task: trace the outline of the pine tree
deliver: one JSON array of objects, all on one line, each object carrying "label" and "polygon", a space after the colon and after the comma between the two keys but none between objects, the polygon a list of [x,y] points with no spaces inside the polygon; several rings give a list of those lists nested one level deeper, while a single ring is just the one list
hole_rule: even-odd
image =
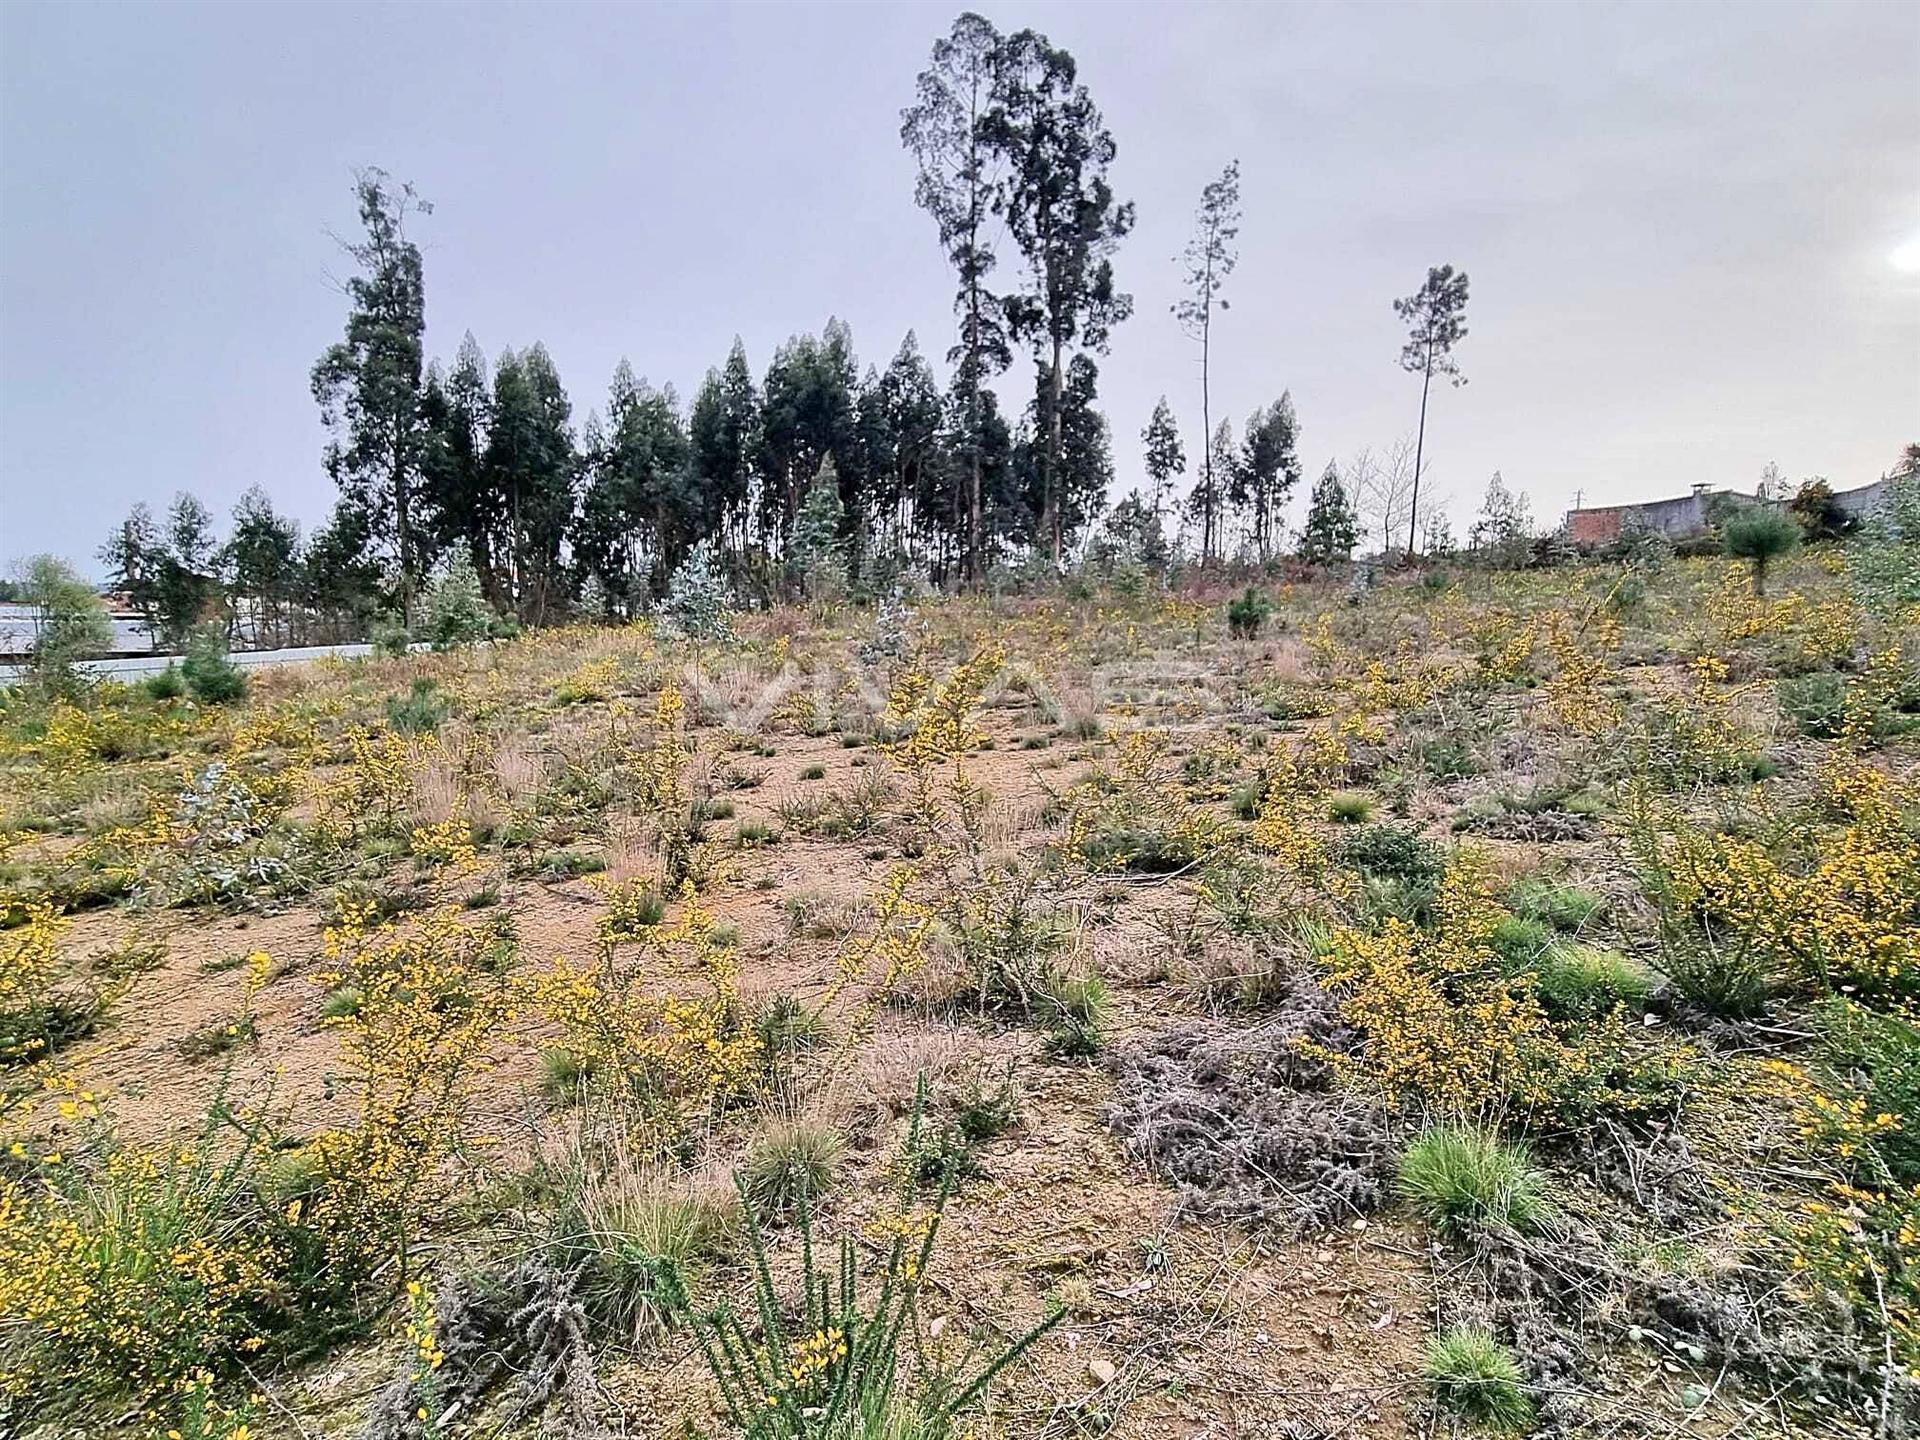
[{"label": "pine tree", "polygon": [[[943,451],[949,456],[965,455],[970,445],[977,447],[981,463],[983,572],[1002,558],[1008,545],[1024,542],[1029,529],[1023,477],[1013,428],[1001,413],[997,394],[989,389],[972,396],[956,385],[946,395]],[[967,537],[957,524],[951,492],[923,491],[916,509],[916,532],[936,553],[936,574],[949,575],[953,563],[965,563]]]},{"label": "pine tree", "polygon": [[1159,398],[1142,438],[1145,451],[1145,468],[1152,484],[1150,495],[1150,510],[1157,523],[1163,513],[1165,501],[1177,478],[1185,473],[1186,461],[1175,420],[1164,395]]},{"label": "pine tree", "polygon": [[[1096,407],[1098,370],[1090,356],[1075,354],[1067,366],[1066,382],[1055,405],[1049,368],[1043,360],[1036,364],[1036,392],[1023,427],[1023,442],[1017,447],[1016,466],[1021,496],[1014,533],[1038,552],[1049,553],[1053,540],[1068,545],[1102,512],[1113,471],[1107,423]],[[1047,461],[1047,416],[1050,409],[1056,411],[1062,443],[1057,464]]]},{"label": "pine tree", "polygon": [[587,585],[598,591],[599,607],[587,612],[603,619],[616,600],[625,614],[638,609],[643,587],[637,579],[639,534],[626,481],[614,463],[602,421],[596,411],[590,414],[582,429],[580,459],[585,479],[579,505],[569,529],[569,545],[584,610]]},{"label": "pine tree", "polygon": [[196,496],[180,491],[168,511],[155,564],[158,641],[167,648],[182,648],[195,627],[213,618],[224,591],[219,572],[218,551],[211,512]]},{"label": "pine tree", "polygon": [[1309,563],[1326,564],[1349,559],[1359,537],[1359,521],[1354,506],[1343,485],[1336,465],[1331,459],[1313,489],[1301,537],[1300,557]]},{"label": "pine tree", "polygon": [[477,573],[467,555],[455,550],[429,588],[427,598],[427,627],[430,640],[436,650],[446,651],[487,639],[498,622],[489,608]]},{"label": "pine tree", "polygon": [[845,516],[839,477],[832,455],[823,460],[795,520],[790,551],[791,564],[808,599],[831,602],[845,595],[848,576],[843,532]]},{"label": "pine tree", "polygon": [[[1171,308],[1186,333],[1201,346],[1202,434],[1210,429],[1210,342],[1214,311],[1229,308],[1219,291],[1237,263],[1236,239],[1241,218],[1238,160],[1229,163],[1219,177],[1204,188],[1193,235],[1184,254],[1188,295]],[[1202,494],[1210,498],[1202,516],[1202,561],[1212,557],[1216,538],[1216,516],[1213,500],[1223,493],[1223,478],[1212,473],[1212,449],[1203,458]]]},{"label": "pine tree", "polygon": [[159,527],[148,504],[141,502],[136,503],[97,554],[106,568],[109,581],[125,593],[133,607],[141,613],[150,634],[158,634],[158,568],[163,544]]},{"label": "pine tree", "polygon": [[307,545],[301,589],[304,606],[329,622],[327,628],[336,639],[364,635],[378,608],[381,571],[373,553],[374,537],[371,519],[365,509],[344,497],[337,502],[328,523],[315,533]]},{"label": "pine tree", "polygon": [[[624,358],[617,366],[610,390],[597,479],[607,488],[628,551],[622,569],[658,594],[693,543],[720,531],[722,495],[701,485],[694,469],[691,447],[672,386],[658,390],[643,378],[637,379]],[[640,549],[649,557],[643,566]]]},{"label": "pine tree", "polygon": [[1409,509],[1407,553],[1410,559],[1415,551],[1415,529],[1418,517],[1418,490],[1423,467],[1424,432],[1431,379],[1437,374],[1447,377],[1456,388],[1467,383],[1452,356],[1453,347],[1468,333],[1464,320],[1469,284],[1467,275],[1448,266],[1431,267],[1423,287],[1413,295],[1393,302],[1396,314],[1409,326],[1409,337],[1399,360],[1403,369],[1423,376],[1422,396],[1412,473],[1412,491]]},{"label": "pine tree", "polygon": [[[930,473],[947,478],[942,398],[933,372],[921,354],[914,333],[909,331],[888,370],[863,391],[859,406],[870,497],[860,508],[889,551],[898,550],[913,527],[909,511],[938,488],[927,483]],[[950,491],[948,523],[956,534],[972,544],[971,496],[956,489]]]}]

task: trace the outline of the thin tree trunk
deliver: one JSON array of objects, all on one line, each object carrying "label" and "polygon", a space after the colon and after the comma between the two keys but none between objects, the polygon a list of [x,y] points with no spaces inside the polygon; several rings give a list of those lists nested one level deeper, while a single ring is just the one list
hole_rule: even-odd
[{"label": "thin tree trunk", "polygon": [[982,471],[976,418],[972,443],[971,470],[969,485],[969,542],[970,580],[976,589],[984,582],[984,555],[982,489]]},{"label": "thin tree trunk", "polygon": [[1407,552],[1409,562],[1414,556],[1419,484],[1422,466],[1424,434],[1424,429],[1432,369],[1432,344],[1430,340],[1427,349],[1426,363],[1423,373],[1423,389],[1416,443],[1416,458],[1412,484]]},{"label": "thin tree trunk", "polygon": [[520,487],[516,476],[512,497],[513,536],[512,545],[514,608],[516,616],[524,622],[527,618],[525,606],[526,599],[525,566],[521,512]]},{"label": "thin tree trunk", "polygon": [[400,569],[400,589],[403,626],[411,628],[413,595],[407,486],[405,480],[405,461],[401,419],[396,415],[394,436],[393,479],[396,516],[396,532]]},{"label": "thin tree trunk", "polygon": [[967,568],[971,585],[977,590],[984,581],[984,551],[979,409],[981,300],[978,237],[982,213],[979,112],[981,86],[977,64],[970,70],[968,130],[969,146],[967,166],[969,194],[967,263],[970,317],[966,362],[968,381],[970,468],[968,502]]},{"label": "thin tree trunk", "polygon": [[1060,502],[1058,490],[1058,470],[1061,457],[1063,433],[1061,412],[1063,389],[1061,358],[1062,344],[1056,338],[1053,343],[1053,361],[1050,379],[1050,408],[1047,450],[1048,460],[1044,485],[1043,524],[1050,534],[1052,563],[1056,571],[1060,568],[1062,548]]},{"label": "thin tree trunk", "polygon": [[1205,288],[1203,292],[1202,338],[1203,446],[1203,537],[1202,560],[1203,565],[1211,558],[1214,539],[1214,510],[1216,502],[1214,487],[1212,430],[1210,420],[1210,343],[1212,246],[1209,242]]}]

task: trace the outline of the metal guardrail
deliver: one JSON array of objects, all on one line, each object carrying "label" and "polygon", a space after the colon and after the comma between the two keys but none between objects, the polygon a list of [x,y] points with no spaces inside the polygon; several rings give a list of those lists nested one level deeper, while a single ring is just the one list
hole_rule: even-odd
[{"label": "metal guardrail", "polygon": [[[234,665],[244,668],[259,668],[280,665],[307,663],[327,657],[356,658],[375,653],[367,642],[335,645],[298,647],[267,651],[235,651],[228,657]],[[79,662],[77,668],[83,673],[99,678],[125,682],[160,673],[185,658],[178,654],[155,654],[133,657],[106,658]],[[27,666],[17,664],[0,665],[0,684],[15,683],[27,674]]]}]

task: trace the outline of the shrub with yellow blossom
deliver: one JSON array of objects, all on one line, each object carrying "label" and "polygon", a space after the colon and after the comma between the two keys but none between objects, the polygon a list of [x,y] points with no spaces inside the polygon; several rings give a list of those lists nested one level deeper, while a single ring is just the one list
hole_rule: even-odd
[{"label": "shrub with yellow blossom", "polygon": [[27,903],[22,924],[0,931],[0,1067],[43,1059],[63,1041],[85,1031],[98,1007],[98,996],[63,993],[58,984],[63,969],[58,943],[72,922],[46,902]]},{"label": "shrub with yellow blossom", "polygon": [[1356,1058],[1327,1052],[1324,1056],[1347,1081],[1379,1087],[1394,1102],[1417,1101],[1447,1113],[1468,1113],[1497,1096],[1510,1096],[1525,1104],[1544,1104],[1554,1093],[1554,1075],[1567,1056],[1524,976],[1513,976],[1489,943],[1500,915],[1482,871],[1464,859],[1450,866],[1441,884],[1430,930],[1390,917],[1376,930],[1346,925],[1335,930],[1322,962],[1327,981],[1340,1002],[1342,1016],[1365,1036],[1364,1053]]},{"label": "shrub with yellow blossom", "polygon": [[645,942],[654,955],[679,967],[691,963],[704,971],[710,988],[699,997],[647,993],[635,971],[616,965],[614,949],[606,947],[597,965],[579,966],[561,958],[534,984],[535,1004],[561,1030],[565,1044],[596,1087],[640,1111],[637,1127],[663,1147],[676,1143],[689,1126],[731,1098],[751,1090],[762,1072],[762,1048],[739,1004],[737,959],[716,934],[716,923],[689,886],[682,889],[680,918],[646,931]]},{"label": "shrub with yellow blossom", "polygon": [[1231,828],[1217,814],[1185,797],[1178,773],[1169,760],[1170,736],[1161,730],[1135,730],[1121,738],[1113,771],[1098,771],[1067,792],[1069,812],[1065,850],[1077,860],[1095,870],[1165,871],[1182,869],[1209,859],[1232,840]]},{"label": "shrub with yellow blossom", "polygon": [[15,1145],[15,1163],[0,1170],[0,1321],[11,1333],[0,1368],[0,1389],[33,1407],[69,1414],[96,1402],[118,1407],[131,1398],[159,1422],[170,1415],[185,1433],[232,1437],[244,1430],[244,1407],[231,1404],[221,1387],[251,1363],[304,1344],[303,1337],[325,1329],[351,1299],[352,1278],[331,1266],[326,1240],[275,1197],[269,1155],[274,1140],[263,1122],[245,1119],[218,1100],[197,1135],[161,1146],[126,1144],[99,1121],[100,1107],[89,1091],[78,1091],[60,1107],[70,1124],[93,1127],[86,1157]]},{"label": "shrub with yellow blossom", "polygon": [[1642,809],[1636,841],[1651,890],[1670,929],[1694,925],[1711,933],[1714,945],[1750,957],[1775,982],[1824,988],[1846,984],[1876,995],[1911,994],[1920,986],[1920,823],[1913,789],[1870,765],[1835,760],[1819,777],[1827,816],[1807,808],[1782,816],[1770,833],[1752,836],[1705,831],[1677,813]]},{"label": "shrub with yellow blossom", "polygon": [[357,1108],[354,1128],[323,1131],[307,1148],[322,1181],[314,1195],[298,1203],[308,1218],[357,1255],[395,1250],[404,1275],[410,1243],[420,1221],[424,1188],[465,1136],[471,1107],[470,1080],[486,1064],[499,1027],[515,1013],[515,987],[503,970],[500,935],[462,923],[458,912],[443,906],[407,924],[367,930],[365,912],[355,913],[327,932],[327,950],[336,967],[322,977],[329,986],[351,986],[359,1002],[325,1022],[342,1036],[343,1059]]}]

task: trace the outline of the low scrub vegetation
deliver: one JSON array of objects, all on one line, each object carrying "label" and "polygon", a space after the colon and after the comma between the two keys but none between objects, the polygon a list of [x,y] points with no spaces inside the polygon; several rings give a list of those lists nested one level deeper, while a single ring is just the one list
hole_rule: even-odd
[{"label": "low scrub vegetation", "polygon": [[[1179,1352],[1219,1265],[1290,1314],[1331,1271],[1380,1305],[1328,1313],[1312,1362],[1348,1377],[1393,1373],[1395,1414],[1518,1431],[1639,1406],[1671,1426],[1705,1406],[1730,1427],[1764,1398],[1795,1426],[1829,1406],[1897,1434],[1920,1362],[1920,1065],[1920,841],[1913,626],[1856,588],[1849,547],[1773,556],[1764,596],[1727,556],[1417,580],[1263,582],[1256,643],[1230,630],[1227,588],[899,601],[884,647],[851,597],[704,623],[694,586],[681,620],[503,634],[449,591],[443,648],[268,674],[221,699],[193,683],[10,692],[0,715],[0,1423],[110,1436],[457,1432],[459,1424],[617,1426],[636,1396],[733,1434],[956,1434],[988,1413],[1020,1434],[1053,1422],[1143,1437],[1169,1424],[1138,1357]],[[1222,1323],[1195,1375],[1298,1390],[1304,1361]],[[335,1365],[383,1378],[350,1417],[313,1378]]]}]

